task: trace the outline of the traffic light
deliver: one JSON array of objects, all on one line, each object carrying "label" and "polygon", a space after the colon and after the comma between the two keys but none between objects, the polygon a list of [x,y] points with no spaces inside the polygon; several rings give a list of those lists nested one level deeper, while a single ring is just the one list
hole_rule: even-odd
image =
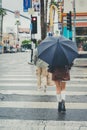
[{"label": "traffic light", "polygon": [[31,30],[32,34],[38,33],[37,32],[37,17],[36,16],[32,16],[31,18],[32,28],[32,32]]},{"label": "traffic light", "polygon": [[72,21],[71,16],[72,18],[71,10],[68,14],[67,12],[67,29],[71,31],[72,29]]}]

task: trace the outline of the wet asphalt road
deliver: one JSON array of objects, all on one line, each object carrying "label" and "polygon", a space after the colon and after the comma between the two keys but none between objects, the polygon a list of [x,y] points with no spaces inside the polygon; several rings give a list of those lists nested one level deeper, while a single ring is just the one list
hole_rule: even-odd
[{"label": "wet asphalt road", "polygon": [[[75,103],[84,103],[84,107],[86,105],[87,107],[87,68],[85,67],[79,67],[73,66],[71,70],[71,79],[68,83],[67,81],[67,93],[66,102],[69,106],[69,103],[72,103],[72,107],[67,108],[67,111],[65,115],[59,115],[57,109],[57,104],[54,108],[52,105],[52,108],[48,108],[44,106],[43,108],[39,107],[34,107],[30,104],[26,109],[26,106],[20,107],[20,103],[28,102],[37,104],[38,102],[43,103],[43,102],[48,103],[57,103],[56,98],[56,94],[52,94],[52,92],[55,92],[55,86],[48,86],[47,91],[47,93],[42,92],[36,95],[35,93],[31,94],[26,93],[25,91],[33,91],[37,93],[37,88],[35,70],[35,66],[28,64],[28,52],[24,52],[25,53],[0,54],[0,105],[0,119],[8,119],[31,120],[43,120],[50,121],[48,120],[59,121],[87,121],[87,109],[85,108],[81,108],[82,106],[76,108],[74,104]],[[22,94],[14,92],[15,90],[18,92],[22,91],[23,93]],[[15,107],[16,102],[19,102],[19,106]],[[13,106],[9,106],[9,104],[12,102],[14,104]],[[12,93],[9,93],[9,91],[12,91]],[[4,104],[8,102],[8,105],[6,104]],[[51,91],[51,94],[47,94],[50,93]],[[71,93],[76,92],[73,94]]]}]

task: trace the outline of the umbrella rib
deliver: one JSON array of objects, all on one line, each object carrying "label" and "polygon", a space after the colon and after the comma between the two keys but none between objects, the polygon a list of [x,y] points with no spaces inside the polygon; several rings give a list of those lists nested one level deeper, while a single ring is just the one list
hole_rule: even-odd
[{"label": "umbrella rib", "polygon": [[[67,55],[66,58],[68,63],[69,63],[68,60]],[[64,52],[66,51],[63,51],[64,56],[66,54]]]},{"label": "umbrella rib", "polygon": [[[68,58],[66,54],[67,62],[68,60]],[[78,53],[73,50],[72,51],[76,53]],[[72,48],[67,47],[71,50]],[[63,50],[63,54],[65,51],[66,50]],[[70,62],[68,62],[68,63],[69,63]]]},{"label": "umbrella rib", "polygon": [[[68,60],[67,56],[66,55],[67,63],[69,63]],[[55,56],[57,48],[57,46],[54,54]],[[55,57],[54,55],[53,62]],[[63,54],[65,55],[64,51]],[[60,45],[58,44],[57,44],[58,46]]]},{"label": "umbrella rib", "polygon": [[[73,49],[71,46],[67,46],[67,48],[68,48],[77,53],[77,50]],[[62,45],[66,47],[66,45],[65,46],[64,44]]]},{"label": "umbrella rib", "polygon": [[53,46],[54,46],[55,43],[47,48],[42,52],[41,52],[40,56],[41,55],[46,51],[48,50],[46,49],[48,49]]}]

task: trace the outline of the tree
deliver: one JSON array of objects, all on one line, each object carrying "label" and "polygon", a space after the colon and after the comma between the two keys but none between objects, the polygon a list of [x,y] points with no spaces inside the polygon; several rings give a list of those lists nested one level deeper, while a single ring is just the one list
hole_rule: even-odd
[{"label": "tree", "polygon": [[20,24],[20,21],[18,19],[15,24],[16,26],[17,24],[17,42],[19,38],[19,33],[18,29]]},{"label": "tree", "polygon": [[44,1],[45,0],[40,0],[41,6],[41,37],[42,41],[46,36],[47,32],[47,10],[48,0]]},{"label": "tree", "polygon": [[83,43],[83,50],[86,51],[87,51],[87,43]]},{"label": "tree", "polygon": [[1,26],[0,34],[1,32],[0,37],[0,41],[2,41],[3,28],[3,18],[6,14],[6,10],[2,8],[0,8],[0,13],[1,23],[0,27]]},{"label": "tree", "polygon": [[22,42],[21,48],[22,47],[26,49],[31,49],[31,40],[25,40],[23,41]]}]

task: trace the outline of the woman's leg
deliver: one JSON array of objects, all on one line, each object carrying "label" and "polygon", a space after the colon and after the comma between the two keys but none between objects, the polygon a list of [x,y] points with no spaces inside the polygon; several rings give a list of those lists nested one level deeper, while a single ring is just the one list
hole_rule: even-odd
[{"label": "woman's leg", "polygon": [[56,93],[58,104],[58,111],[61,112],[61,100],[62,102],[61,97],[61,88],[60,83],[62,82],[58,81],[55,81],[56,87]]},{"label": "woman's leg", "polygon": [[61,90],[60,83],[62,82],[58,81],[55,81],[56,87],[56,92],[57,94],[61,94]]},{"label": "woman's leg", "polygon": [[65,106],[65,94],[66,82],[56,81],[55,80],[56,88],[57,97],[58,105],[58,111],[61,112],[65,112],[66,111]]},{"label": "woman's leg", "polygon": [[47,82],[47,68],[42,68],[42,76],[41,74],[42,78],[41,76],[42,85],[44,90],[44,92],[46,92]]},{"label": "woman's leg", "polygon": [[61,96],[62,100],[64,100],[65,102],[66,90],[66,82],[61,82]]},{"label": "woman's leg", "polygon": [[61,112],[65,112],[66,110],[65,106],[65,102],[66,90],[66,82],[61,82],[61,101],[62,99],[61,104]]},{"label": "woman's leg", "polygon": [[36,70],[37,80],[37,84],[39,90],[41,87],[41,68],[39,66]]},{"label": "woman's leg", "polygon": [[66,89],[66,82],[64,81],[63,83],[61,80],[61,89],[62,91]]}]

